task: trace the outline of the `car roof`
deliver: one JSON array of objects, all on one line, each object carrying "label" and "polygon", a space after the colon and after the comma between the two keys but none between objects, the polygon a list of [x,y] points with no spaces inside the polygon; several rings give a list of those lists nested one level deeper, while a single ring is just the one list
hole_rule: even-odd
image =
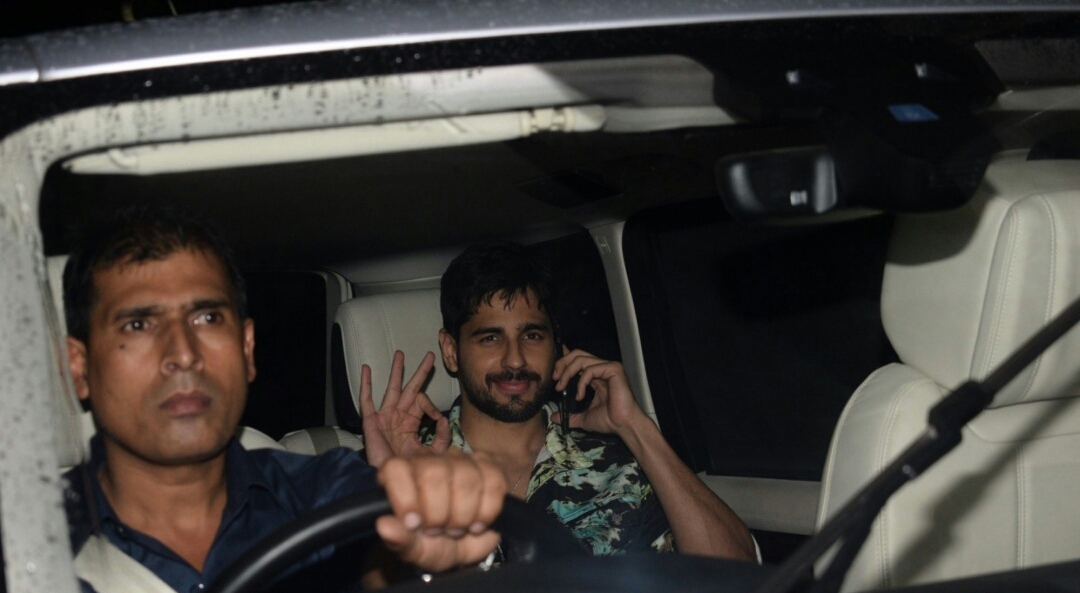
[{"label": "car roof", "polygon": [[120,24],[100,25],[28,36],[21,40],[0,41],[0,86],[203,63],[370,47],[393,46],[440,41],[691,24],[860,16],[1055,11],[1079,9],[1075,2],[1065,0],[1016,3],[991,0],[947,1],[876,0],[854,4],[841,0],[821,0],[811,3],[798,0],[699,0],[624,2],[617,0],[596,0],[584,2],[555,2],[543,0],[516,0],[500,3],[497,11],[486,1],[462,0],[434,3],[423,0],[353,0],[344,2],[315,2],[275,5],[203,13]]},{"label": "car roof", "polygon": [[[326,114],[306,123],[325,138],[326,128],[520,109],[543,105],[603,105],[609,122],[629,106],[631,123],[674,106],[704,114],[629,133],[543,134],[530,139],[403,153],[312,158],[301,155],[274,167],[247,166],[145,177],[126,175],[74,175],[54,166],[43,194],[42,218],[48,253],[65,253],[64,228],[85,214],[86,197],[129,195],[134,199],[186,200],[197,208],[208,208],[237,231],[232,238],[250,262],[354,269],[357,258],[372,260],[408,251],[437,252],[483,238],[511,237],[530,242],[625,218],[653,205],[714,195],[713,163],[723,154],[757,148],[798,146],[821,141],[811,126],[787,125],[767,143],[731,135],[719,141],[714,130],[740,120],[715,105],[713,64],[703,63],[703,41],[689,36],[673,46],[665,39],[671,25],[714,26],[752,22],[774,23],[780,36],[806,16],[819,22],[842,16],[981,14],[1076,10],[1080,3],[932,2],[807,3],[794,1],[568,2],[520,1],[501,4],[497,12],[484,2],[348,2],[277,5],[53,32],[0,43],[0,91],[22,92],[26,109],[10,109],[0,131],[80,107],[143,102],[176,95],[222,97],[231,91],[263,87],[306,108],[320,103],[311,93],[328,93]],[[469,88],[463,101],[500,100],[481,107],[445,101],[446,87],[454,77],[482,81]],[[464,64],[411,97],[408,85],[456,63]],[[445,216],[407,216],[400,204],[457,212],[451,225]],[[294,250],[298,220],[318,220],[305,236],[306,250]],[[510,89],[537,78],[536,94],[512,97]],[[268,228],[248,229],[243,222],[250,212],[261,212]],[[369,114],[339,118],[351,101],[366,108]],[[395,99],[382,100],[386,85],[406,89]],[[194,131],[177,142],[202,151]],[[568,63],[587,44],[592,54]],[[39,92],[68,100],[36,101]],[[388,111],[396,103],[412,107],[412,112]],[[391,170],[415,172],[409,176],[384,175]],[[698,57],[685,57],[696,44]],[[646,174],[661,171],[662,181]]]}]

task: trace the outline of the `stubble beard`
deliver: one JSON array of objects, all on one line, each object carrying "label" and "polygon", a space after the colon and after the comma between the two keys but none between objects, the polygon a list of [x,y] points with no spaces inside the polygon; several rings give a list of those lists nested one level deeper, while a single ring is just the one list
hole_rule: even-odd
[{"label": "stubble beard", "polygon": [[[480,412],[498,421],[508,423],[523,423],[533,419],[551,398],[554,382],[550,376],[543,382],[537,373],[527,370],[519,371],[505,371],[501,373],[490,373],[485,376],[483,385],[475,382],[465,373],[460,373],[463,397]],[[509,403],[498,403],[491,392],[490,387],[495,381],[528,380],[537,386],[534,396],[530,399],[524,394],[511,394]]]}]

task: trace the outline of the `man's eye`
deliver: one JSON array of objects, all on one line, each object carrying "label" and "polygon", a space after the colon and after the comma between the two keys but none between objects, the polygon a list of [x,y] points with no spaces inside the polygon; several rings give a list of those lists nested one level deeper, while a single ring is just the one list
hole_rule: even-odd
[{"label": "man's eye", "polygon": [[531,332],[525,335],[525,339],[532,341],[541,341],[545,338],[544,334],[537,332]]},{"label": "man's eye", "polygon": [[203,325],[212,324],[217,324],[223,321],[224,317],[221,312],[216,311],[202,312],[195,319],[195,323]]},{"label": "man's eye", "polygon": [[134,319],[129,321],[122,326],[122,331],[129,332],[138,332],[145,331],[148,327],[147,321],[143,319]]},{"label": "man's eye", "polygon": [[480,338],[480,342],[483,343],[492,343],[498,340],[498,336],[494,335],[487,335]]}]

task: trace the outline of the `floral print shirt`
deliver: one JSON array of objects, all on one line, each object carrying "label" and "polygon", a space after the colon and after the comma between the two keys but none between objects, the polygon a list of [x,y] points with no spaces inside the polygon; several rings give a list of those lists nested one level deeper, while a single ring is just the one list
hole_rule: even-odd
[{"label": "floral print shirt", "polygon": [[[526,502],[541,505],[562,522],[595,555],[608,555],[636,551],[674,551],[674,543],[669,524],[650,483],[627,447],[618,436],[573,430],[566,437],[550,419],[556,409],[554,404],[548,404],[542,411],[547,423],[546,446],[542,448],[530,476],[526,494]],[[469,447],[460,428],[460,401],[455,401],[448,415],[453,446],[468,451]],[[421,436],[427,444],[435,437],[429,430]]]}]

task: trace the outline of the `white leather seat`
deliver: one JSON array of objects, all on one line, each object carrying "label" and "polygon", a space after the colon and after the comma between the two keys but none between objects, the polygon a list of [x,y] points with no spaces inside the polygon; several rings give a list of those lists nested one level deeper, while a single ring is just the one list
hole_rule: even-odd
[{"label": "white leather seat", "polygon": [[[69,372],[58,373],[54,389],[54,430],[60,467],[65,470],[86,460],[89,456],[89,441],[95,432],[94,424],[90,413],[83,410],[81,402],[77,398]],[[61,337],[67,335],[63,299],[63,271],[68,259],[68,255],[46,257],[46,267],[52,299],[52,304]],[[66,369],[68,365],[66,342],[62,337],[56,347],[57,369]]]},{"label": "white leather seat", "polygon": [[363,441],[361,437],[341,428],[334,426],[322,426],[312,428],[302,429],[288,433],[281,438],[280,443],[287,451],[312,455],[322,453],[333,448],[344,447],[359,451],[363,449]]},{"label": "white leather seat", "polygon": [[[1080,295],[1080,163],[1073,161],[1034,161],[1006,158],[992,164],[975,198],[965,208],[945,213],[902,216],[896,220],[883,282],[882,316],[885,329],[903,363],[886,366],[873,373],[852,396],[835,430],[825,471],[818,527],[924,429],[929,408],[951,389],[970,377],[983,378],[1024,340]],[[844,590],[851,591],[901,586],[1080,558],[1080,387],[1080,332],[1075,328],[997,395],[990,409],[965,427],[962,444],[919,478],[901,489],[880,515],[845,582]]]},{"label": "white leather seat", "polygon": [[[457,381],[446,372],[439,356],[438,331],[442,327],[438,289],[419,289],[385,294],[356,297],[340,305],[335,316],[335,322],[341,331],[345,367],[352,404],[360,415],[359,394],[362,364],[368,364],[372,370],[373,396],[376,407],[381,406],[395,351],[400,350],[405,354],[405,370],[403,381],[407,382],[427,352],[434,352],[437,357],[433,372],[424,390],[440,410],[447,410],[460,392]],[[362,442],[356,435],[335,427],[317,427],[287,434],[281,441],[290,452],[320,453],[332,447],[347,446],[356,449],[362,448]]]},{"label": "white leather seat", "polygon": [[440,410],[447,410],[461,391],[457,380],[450,376],[442,364],[438,341],[438,332],[442,325],[438,289],[421,289],[353,298],[340,306],[335,317],[342,331],[346,368],[354,405],[359,413],[359,391],[362,364],[368,364],[372,369],[373,397],[376,407],[380,407],[390,373],[394,351],[401,350],[405,356],[405,371],[403,380],[407,382],[428,351],[437,355],[433,373],[424,391]]}]

